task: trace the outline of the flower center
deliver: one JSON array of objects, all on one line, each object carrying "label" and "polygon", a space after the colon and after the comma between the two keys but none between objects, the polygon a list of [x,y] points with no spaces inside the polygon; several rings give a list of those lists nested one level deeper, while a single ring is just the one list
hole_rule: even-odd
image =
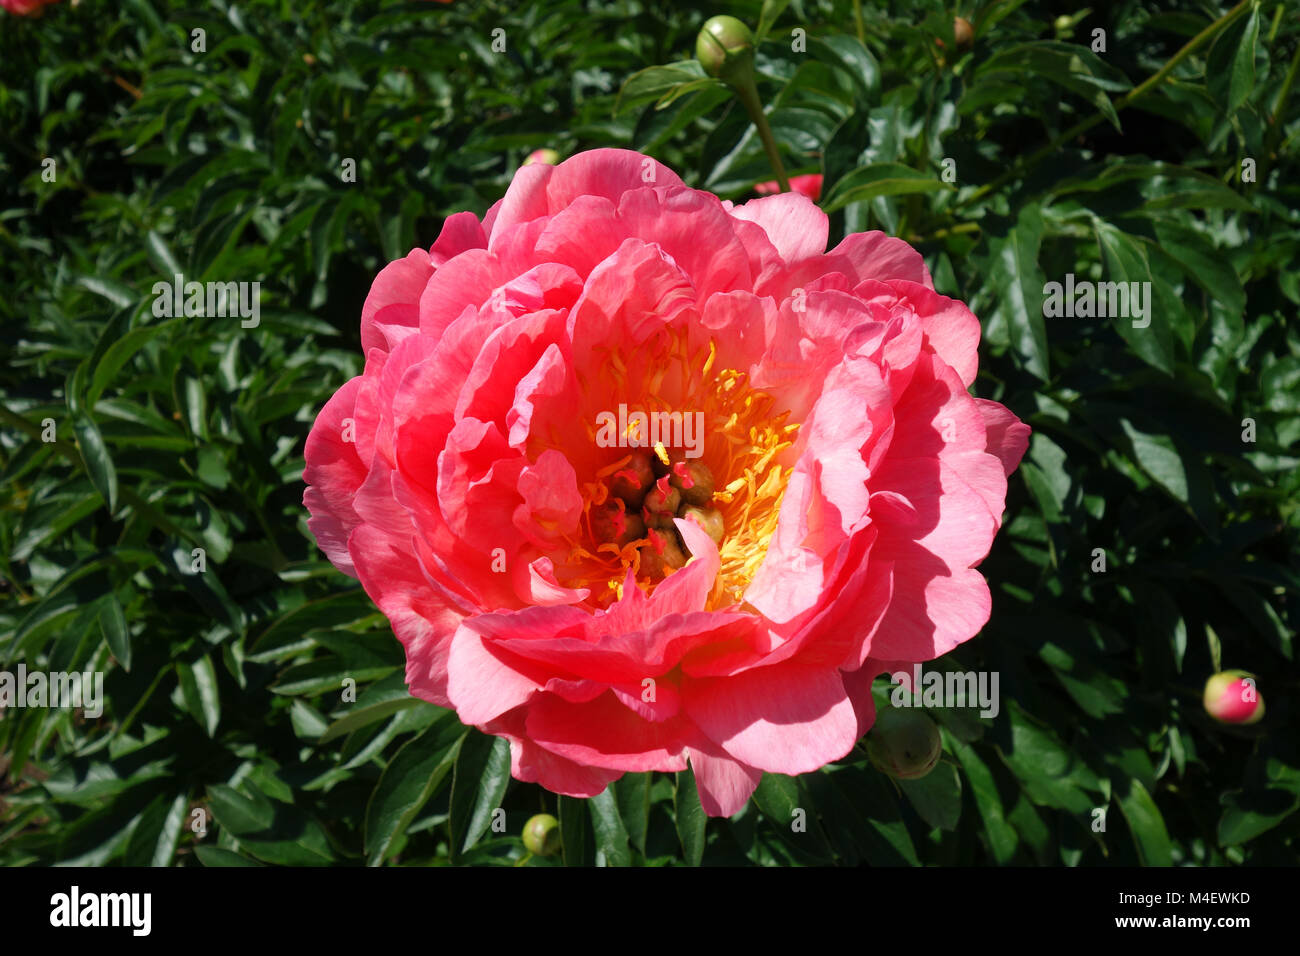
[{"label": "flower center", "polygon": [[740,604],[746,588],[765,558],[791,470],[781,453],[793,444],[799,425],[787,422],[790,412],[777,410],[773,396],[749,385],[747,373],[717,366],[715,343],[689,350],[685,330],[663,330],[639,349],[631,362],[610,350],[598,373],[602,394],[637,396],[598,426],[588,422],[589,437],[608,454],[608,463],[580,487],[585,508],[580,533],[557,576],[566,586],[590,588],[590,602],[603,607],[620,598],[629,567],[645,593],[692,558],[673,521],[674,517],[698,523],[718,546],[721,567],[707,604],[710,610]]}]

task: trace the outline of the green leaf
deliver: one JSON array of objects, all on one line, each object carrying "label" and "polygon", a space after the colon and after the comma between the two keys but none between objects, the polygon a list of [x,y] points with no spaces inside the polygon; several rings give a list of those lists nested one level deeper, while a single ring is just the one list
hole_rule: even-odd
[{"label": "green leaf", "polygon": [[221,707],[216,675],[210,656],[204,655],[192,663],[178,662],[176,666],[182,693],[188,711],[203,728],[209,737],[213,737],[220,720]]},{"label": "green leaf", "polygon": [[941,762],[928,774],[918,779],[898,781],[900,788],[920,817],[931,827],[950,831],[956,829],[961,813],[961,780],[956,768],[949,763]]},{"label": "green leaf", "polygon": [[121,282],[97,276],[84,276],[77,280],[79,284],[92,292],[105,298],[119,308],[126,308],[134,306],[138,302],[139,297],[135,290]]},{"label": "green leaf", "polygon": [[1117,130],[1121,129],[1117,113],[1106,93],[1127,90],[1131,85],[1123,73],[1085,47],[1056,41],[1036,41],[1008,47],[999,51],[982,64],[976,74],[977,79],[995,83],[1010,78],[1022,81],[1031,89],[1036,78],[1048,81],[1083,97],[1099,109]]},{"label": "green leaf", "polygon": [[862,104],[874,104],[879,96],[881,73],[879,65],[873,54],[856,37],[845,34],[832,34],[825,37],[808,37],[808,52],[815,58],[841,70],[854,85]]},{"label": "green leaf", "polygon": [[500,807],[510,780],[510,748],[508,740],[471,730],[462,745],[454,767],[449,812],[452,862],[475,845],[491,825],[495,811]]},{"label": "green leaf", "polygon": [[758,24],[755,36],[757,42],[761,42],[767,35],[776,21],[789,4],[791,0],[764,0],[760,13]]},{"label": "green leaf", "polygon": [[158,324],[140,327],[127,332],[108,346],[100,359],[95,365],[86,394],[86,404],[93,407],[106,387],[110,384],[118,371],[161,331],[181,320],[171,319]]},{"label": "green leaf", "polygon": [[1206,75],[1207,85],[1212,95],[1232,113],[1239,109],[1249,97],[1255,86],[1255,54],[1259,30],[1259,13],[1257,3],[1247,17],[1240,17],[1217,38],[1207,58]]},{"label": "green leaf", "polygon": [[628,834],[620,815],[612,787],[607,787],[604,791],[588,800],[592,820],[597,856],[597,865],[616,866],[630,866],[632,861]]},{"label": "green leaf", "polygon": [[124,670],[129,673],[131,666],[131,642],[130,635],[121,604],[115,594],[109,594],[102,602],[99,615],[99,623],[110,650]]},{"label": "green leaf", "polygon": [[583,866],[586,862],[586,833],[587,819],[586,800],[567,796],[559,796],[557,811],[562,843],[562,861],[565,866]]},{"label": "green leaf", "polygon": [[1162,219],[1155,222],[1154,226],[1160,248],[1183,267],[1187,276],[1213,298],[1219,301],[1229,313],[1239,316],[1245,312],[1246,296],[1240,279],[1231,261],[1212,245],[1199,233],[1178,223]]},{"label": "green leaf", "polygon": [[1283,822],[1300,808],[1300,797],[1296,793],[1275,789],[1267,789],[1255,792],[1234,791],[1224,795],[1222,799],[1225,808],[1218,826],[1218,839],[1221,846],[1238,845],[1252,840]]},{"label": "green leaf", "polygon": [[978,756],[973,747],[965,744],[945,733],[945,748],[956,756],[966,774],[967,780],[985,826],[984,833],[995,861],[1002,866],[1010,862],[1018,849],[1019,839],[1015,829],[1007,821],[1002,802],[993,776],[987,764]]},{"label": "green leaf", "polygon": [[367,804],[364,844],[368,865],[377,866],[394,853],[396,844],[422,807],[435,795],[452,767],[467,732],[451,712],[443,715],[422,733],[399,749],[387,765]]},{"label": "green leaf", "polygon": [[702,79],[708,79],[697,60],[685,60],[666,65],[650,67],[633,74],[625,80],[619,91],[614,108],[615,115],[619,115],[626,110],[661,98],[669,94],[680,84],[690,84]]},{"label": "green leaf", "polygon": [[1127,420],[1121,420],[1121,425],[1132,446],[1134,459],[1144,472],[1173,497],[1185,505],[1189,499],[1188,471],[1182,455],[1169,435],[1141,432]]},{"label": "green leaf", "polygon": [[1030,205],[1022,210],[1015,224],[1003,238],[990,239],[990,259],[989,285],[995,292],[997,313],[1008,330],[1011,346],[1022,359],[1025,369],[1043,381],[1049,379],[1049,356],[1043,312],[1043,291],[1045,283],[1038,261],[1043,229],[1041,214],[1037,207]]},{"label": "green leaf", "polygon": [[316,744],[324,744],[401,711],[422,706],[427,706],[425,701],[412,697],[404,686],[397,690],[393,690],[369,703],[363,703],[366,695],[362,695],[353,709],[344,717],[331,723]]},{"label": "green leaf", "polygon": [[620,816],[628,832],[630,841],[641,853],[645,854],[650,805],[650,789],[653,775],[649,773],[626,773],[611,785],[615,790]]},{"label": "green leaf", "polygon": [[1146,788],[1136,778],[1116,782],[1115,795],[1134,839],[1135,846],[1142,866],[1170,866],[1172,862],[1172,850],[1169,837],[1162,815]]},{"label": "green leaf", "polygon": [[[1143,318],[1118,316],[1110,318],[1111,325],[1141,359],[1168,374],[1173,375],[1174,359],[1173,341],[1168,316],[1162,309],[1156,309],[1153,297],[1147,296],[1147,315]],[[1154,282],[1145,249],[1138,240],[1100,219],[1094,219],[1098,242],[1103,252],[1107,271],[1104,279],[1109,282],[1150,283],[1145,288],[1154,290]]]},{"label": "green leaf", "polygon": [[156,230],[149,230],[145,237],[145,249],[151,261],[157,269],[169,278],[183,273],[183,269],[168,244]]},{"label": "green leaf", "polygon": [[84,412],[74,418],[73,426],[77,439],[78,450],[93,485],[103,498],[111,512],[116,511],[118,483],[116,471],[98,426],[90,416]]},{"label": "green leaf", "polygon": [[181,793],[176,795],[168,808],[157,838],[151,862],[153,867],[166,867],[172,863],[186,819],[186,814],[189,808],[188,794]]},{"label": "green leaf", "polygon": [[[797,778],[779,774],[764,773],[752,798],[782,842],[802,859],[812,863],[827,864],[833,862],[835,855],[822,829],[810,794],[802,789]],[[873,803],[870,795],[856,794],[856,804],[864,809]],[[847,772],[836,775],[836,782],[844,783],[847,776]],[[868,820],[871,826],[878,829],[879,821]]]},{"label": "green leaf", "polygon": [[707,818],[700,801],[693,769],[677,772],[674,794],[674,813],[678,835],[688,866],[700,866],[705,847]]},{"label": "green leaf", "polygon": [[199,845],[195,849],[195,853],[200,862],[206,867],[259,867],[264,865],[236,852],[216,847]]},{"label": "green leaf", "polygon": [[208,788],[208,808],[219,825],[235,836],[239,837],[268,830],[274,821],[274,808],[269,800],[259,791],[254,798],[225,784],[216,784]]},{"label": "green leaf", "polygon": [[830,194],[823,202],[823,208],[828,213],[836,211],[851,203],[869,200],[881,196],[889,196],[939,191],[952,188],[932,175],[918,171],[897,163],[879,163],[857,168],[837,181]]}]

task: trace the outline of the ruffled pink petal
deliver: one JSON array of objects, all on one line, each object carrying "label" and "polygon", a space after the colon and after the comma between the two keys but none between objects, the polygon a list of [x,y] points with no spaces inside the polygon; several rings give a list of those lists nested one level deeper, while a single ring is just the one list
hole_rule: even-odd
[{"label": "ruffled pink petal", "polygon": [[473,618],[458,627],[449,643],[447,662],[447,693],[463,724],[485,725],[501,715],[528,701],[550,677],[545,672],[504,652],[494,649],[474,627]]},{"label": "ruffled pink petal", "polygon": [[767,667],[754,668],[732,677],[683,681],[683,710],[707,736],[734,758],[759,770],[790,775],[809,772],[844,756],[856,742],[857,719],[837,670],[789,662]]},{"label": "ruffled pink petal", "polygon": [[470,249],[486,248],[487,242],[483,227],[475,216],[467,211],[450,215],[445,221],[438,238],[430,249],[429,256],[431,264],[436,268],[457,255]]},{"label": "ruffled pink petal", "polygon": [[414,557],[382,533],[366,525],[360,525],[350,536],[350,552],[363,586],[391,623],[395,634],[406,650],[406,680],[412,694],[440,706],[451,706],[447,688],[447,668],[450,643],[462,617],[439,601],[424,580]]},{"label": "ruffled pink petal", "polygon": [[680,178],[668,167],[635,151],[608,148],[591,150],[575,155],[554,167],[554,173],[545,184],[549,212],[556,213],[587,196],[603,197],[617,205],[624,193],[661,187],[683,187]]},{"label": "ruffled pink petal", "polygon": [[976,403],[984,419],[987,432],[987,451],[999,459],[1007,476],[1015,470],[1027,449],[1031,428],[1022,422],[1009,410],[996,402],[976,398]]},{"label": "ruffled pink petal", "polygon": [[699,745],[693,745],[689,750],[690,763],[694,773],[701,804],[707,815],[718,817],[731,817],[743,807],[761,781],[761,771],[737,761],[715,746],[706,742]]},{"label": "ruffled pink petal", "polygon": [[357,394],[363,379],[359,376],[348,381],[332,396],[318,416],[307,439],[304,452],[306,465],[303,476],[308,485],[303,502],[311,515],[308,526],[321,549],[335,566],[346,574],[356,578],[356,571],[348,550],[348,536],[361,520],[353,506],[355,495],[367,477],[368,469],[358,455],[355,440],[348,440],[355,432],[355,424],[346,424],[352,419]]},{"label": "ruffled pink petal", "polygon": [[390,352],[403,339],[419,329],[419,301],[434,270],[428,251],[414,248],[405,258],[389,263],[377,276],[363,305],[361,321],[361,338],[363,350],[368,351],[374,347]]},{"label": "ruffled pink petal", "polygon": [[658,722],[646,720],[625,706],[611,693],[585,703],[573,703],[551,694],[542,695],[528,706],[526,720],[526,728],[530,739],[551,752],[581,764],[634,772],[652,771],[673,772],[685,769],[687,764],[683,751],[689,725],[679,719]]},{"label": "ruffled pink petal", "polygon": [[825,252],[830,223],[825,213],[805,196],[793,191],[750,201],[731,210],[732,216],[754,222],[761,226],[786,262],[793,263]]},{"label": "ruffled pink petal", "polygon": [[609,783],[622,776],[622,771],[579,764],[540,747],[527,738],[524,723],[526,710],[522,707],[499,718],[483,730],[508,739],[511,745],[512,765],[511,772],[513,777],[522,782],[535,782],[554,793],[581,798],[590,798],[603,792]]}]

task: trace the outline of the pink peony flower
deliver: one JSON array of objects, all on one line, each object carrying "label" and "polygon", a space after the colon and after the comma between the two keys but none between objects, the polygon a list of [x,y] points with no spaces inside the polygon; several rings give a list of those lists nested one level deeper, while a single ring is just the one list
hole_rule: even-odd
[{"label": "pink peony flower", "polygon": [[[823,181],[822,174],[809,174],[791,177],[789,181],[791,191],[804,195],[815,202],[820,198]],[[774,181],[760,183],[755,185],[754,190],[761,195],[768,195],[781,193],[779,183]]]},{"label": "pink peony flower", "polygon": [[[1009,474],[1026,449],[1029,429],[1003,406],[968,395],[978,364],[979,323],[962,303],[937,294],[919,253],[880,232],[852,235],[827,253],[828,219],[806,196],[789,192],[736,206],[683,184],[667,167],[634,152],[604,149],[519,169],[505,196],[480,221],[468,212],[448,217],[436,242],[384,267],[364,304],[360,326],[366,371],[343,385],[322,410],[306,442],[305,503],[317,542],[337,568],[359,579],[405,646],[410,691],[511,744],[513,775],[563,794],[592,797],[625,772],[694,770],[705,811],[728,816],[742,807],[765,771],[799,775],[844,757],[873,722],[870,682],[876,674],[940,656],[975,635],[990,616],[990,590],[976,569],[998,531]],[[659,448],[647,448],[646,419],[661,422]]]},{"label": "pink peony flower", "polygon": [[0,6],[12,15],[40,17],[44,12],[44,6],[58,2],[58,0],[0,0]]}]

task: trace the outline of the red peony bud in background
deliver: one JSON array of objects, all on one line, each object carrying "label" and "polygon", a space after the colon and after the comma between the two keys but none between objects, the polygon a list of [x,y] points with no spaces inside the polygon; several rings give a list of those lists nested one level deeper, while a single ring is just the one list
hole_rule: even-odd
[{"label": "red peony bud in background", "polygon": [[44,6],[58,2],[58,0],[0,0],[0,5],[10,14],[21,16],[28,16],[38,18],[44,14]]},{"label": "red peony bud in background", "polygon": [[1203,696],[1204,708],[1213,718],[1223,723],[1234,724],[1255,724],[1263,718],[1265,708],[1263,700],[1257,689],[1254,675],[1241,670],[1227,670],[1214,675],[1207,680]]},{"label": "red peony bud in background", "polygon": [[[806,196],[815,203],[820,197],[824,177],[820,174],[808,174],[791,177],[789,183],[792,191]],[[780,192],[780,186],[775,180],[756,184],[754,190],[760,195],[772,195]]]}]

